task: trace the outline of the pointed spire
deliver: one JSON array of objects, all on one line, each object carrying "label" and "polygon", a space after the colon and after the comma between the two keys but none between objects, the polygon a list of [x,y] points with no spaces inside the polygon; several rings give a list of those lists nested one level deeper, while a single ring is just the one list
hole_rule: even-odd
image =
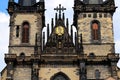
[{"label": "pointed spire", "polygon": [[44,44],[42,46],[44,51],[45,39],[45,32],[43,32],[43,40],[42,44]]},{"label": "pointed spire", "polygon": [[38,54],[38,50],[37,39],[37,32],[35,38],[35,42],[34,53],[37,54]]},{"label": "pointed spire", "polygon": [[57,12],[55,15],[55,23],[57,23],[57,18],[58,20]]},{"label": "pointed spire", "polygon": [[63,18],[62,16],[63,20],[64,22],[65,20],[65,16],[63,12]]},{"label": "pointed spire", "polygon": [[71,39],[73,42],[73,28],[71,24]]},{"label": "pointed spire", "polygon": [[47,40],[49,37],[49,24],[47,24]]},{"label": "pointed spire", "polygon": [[77,32],[75,32],[75,45],[77,45]]},{"label": "pointed spire", "polygon": [[51,32],[52,32],[54,25],[54,19],[52,17],[51,24]]},{"label": "pointed spire", "polygon": [[69,22],[67,17],[66,22],[66,26],[69,34]]},{"label": "pointed spire", "polygon": [[83,43],[82,34],[80,34],[80,51],[83,55]]},{"label": "pointed spire", "polygon": [[35,4],[36,2],[36,0],[19,0],[19,4],[22,6],[31,6]]}]

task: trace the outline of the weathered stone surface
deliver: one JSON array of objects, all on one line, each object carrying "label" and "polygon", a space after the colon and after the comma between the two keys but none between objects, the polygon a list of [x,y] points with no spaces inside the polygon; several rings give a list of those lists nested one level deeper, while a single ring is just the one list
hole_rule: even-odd
[{"label": "weathered stone surface", "polygon": [[100,79],[105,79],[109,77],[110,75],[111,77],[110,67],[108,66],[100,65],[94,66],[96,65],[89,65],[91,66],[87,66],[87,78],[90,79],[95,79],[95,71],[97,68],[100,72]]},{"label": "weathered stone surface", "polygon": [[75,67],[69,67],[71,68],[67,67],[64,68],[60,67],[56,67],[54,68],[50,67],[44,68],[46,67],[42,67],[39,72],[39,77],[40,79],[38,80],[50,80],[51,77],[60,72],[62,72],[66,74],[71,80],[79,80],[79,77],[77,69],[79,68]]},{"label": "weathered stone surface", "polygon": [[31,54],[34,54],[34,47],[10,47],[9,49],[9,53],[16,54],[18,56],[20,56],[21,53],[23,53],[27,56],[31,56]]},{"label": "weathered stone surface", "polygon": [[[21,45],[22,43],[21,44],[22,36],[22,24],[24,21],[28,21],[30,24],[30,29],[29,34],[30,32],[29,39],[29,45],[34,45],[35,43],[35,37],[36,33],[40,33],[40,32],[42,28],[41,23],[42,23],[40,14],[16,14],[16,16],[14,18],[14,26],[11,27],[10,34],[11,35],[10,40],[10,46],[15,45]],[[21,36],[17,37],[16,36],[16,28],[17,24],[20,28],[19,35]]]},{"label": "weathered stone surface", "polygon": [[[111,46],[111,44],[112,44],[114,43],[113,36],[114,38],[113,33],[113,25],[111,16],[108,12],[107,15],[107,17],[104,17],[105,13],[98,13],[97,14],[97,18],[93,18],[94,13],[81,13],[79,14],[78,25],[78,32],[79,36],[82,32],[83,37],[83,43],[86,44],[90,44],[90,45],[84,45],[84,49],[85,53],[96,52],[94,53],[99,55],[103,54],[106,55],[106,54],[114,52],[114,48],[113,45]],[[92,39],[91,23],[93,20],[94,20],[98,20],[100,23],[100,44],[105,44],[106,42],[107,44],[108,45],[102,45],[96,44],[97,45],[92,45],[91,44],[95,44],[94,41]],[[86,17],[82,16],[85,14],[86,14]],[[103,16],[101,17],[99,17],[100,14]],[[87,16],[90,15],[91,15],[91,17]],[[110,44],[108,44],[109,43],[112,43]]]},{"label": "weathered stone surface", "polygon": [[29,67],[17,67],[15,68],[14,69],[14,76],[13,74],[14,80],[31,80],[31,68]]},{"label": "weathered stone surface", "polygon": [[6,80],[7,76],[7,69],[5,68],[2,72],[0,79],[1,80]]},{"label": "weathered stone surface", "polygon": [[84,53],[88,55],[91,53],[93,53],[97,56],[105,56],[109,53],[114,53],[114,44],[109,45],[111,44],[104,44],[98,45],[90,44],[86,45],[88,44],[84,45]]}]

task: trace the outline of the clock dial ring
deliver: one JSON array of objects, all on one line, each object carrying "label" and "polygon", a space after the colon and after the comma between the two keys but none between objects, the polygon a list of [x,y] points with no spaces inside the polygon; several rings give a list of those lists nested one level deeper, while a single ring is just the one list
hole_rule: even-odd
[{"label": "clock dial ring", "polygon": [[55,30],[55,33],[60,36],[64,34],[64,28],[61,26],[57,26]]}]

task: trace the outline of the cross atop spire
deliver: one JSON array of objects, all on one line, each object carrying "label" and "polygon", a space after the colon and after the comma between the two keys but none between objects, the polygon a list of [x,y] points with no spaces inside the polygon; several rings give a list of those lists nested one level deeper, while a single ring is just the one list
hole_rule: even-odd
[{"label": "cross atop spire", "polygon": [[67,9],[63,7],[61,7],[61,4],[59,4],[59,7],[53,9],[56,10],[58,12],[59,10],[59,18],[61,18],[61,12],[62,12]]}]

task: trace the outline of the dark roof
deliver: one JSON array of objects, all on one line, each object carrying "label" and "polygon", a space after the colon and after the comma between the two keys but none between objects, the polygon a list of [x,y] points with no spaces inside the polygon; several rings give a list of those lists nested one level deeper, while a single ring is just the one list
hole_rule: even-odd
[{"label": "dark roof", "polygon": [[19,0],[19,4],[22,6],[31,6],[35,4],[36,2],[36,0]]}]

